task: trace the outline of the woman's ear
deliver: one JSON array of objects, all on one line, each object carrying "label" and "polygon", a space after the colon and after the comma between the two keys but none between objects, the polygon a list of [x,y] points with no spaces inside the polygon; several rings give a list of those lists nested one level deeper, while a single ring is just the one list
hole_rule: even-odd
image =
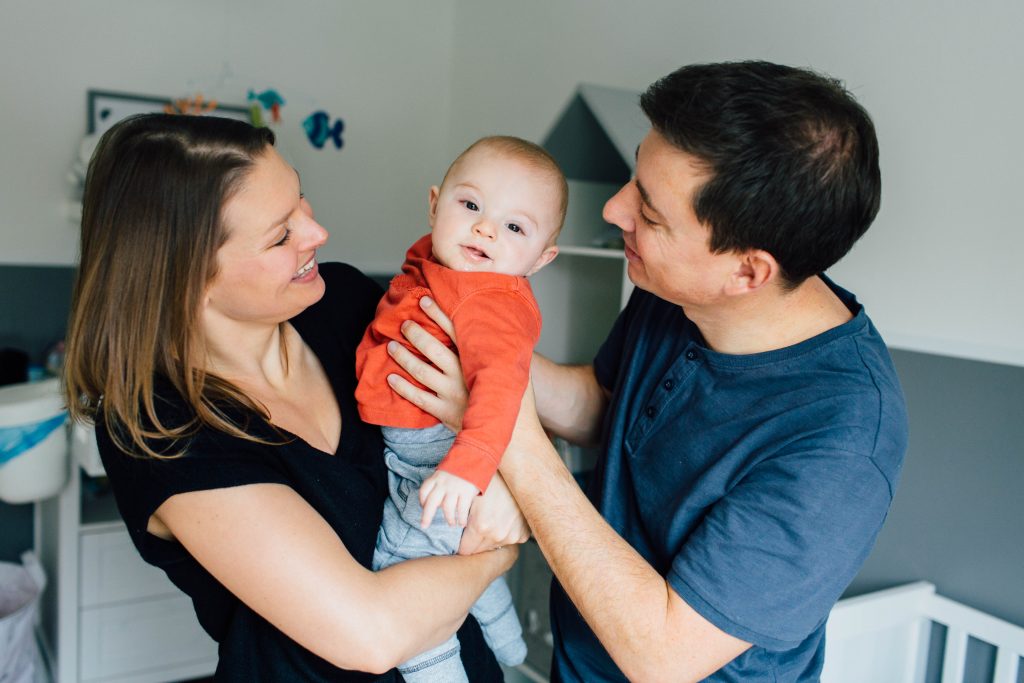
[{"label": "woman's ear", "polygon": [[437,211],[437,204],[439,196],[439,190],[438,186],[431,186],[428,195],[428,222],[432,230],[433,229]]}]

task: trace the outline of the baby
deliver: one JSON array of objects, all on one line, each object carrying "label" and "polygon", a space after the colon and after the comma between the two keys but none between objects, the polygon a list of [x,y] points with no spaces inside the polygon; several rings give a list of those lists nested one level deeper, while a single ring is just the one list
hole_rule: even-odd
[{"label": "baby", "polygon": [[[375,570],[413,557],[456,553],[474,497],[486,490],[510,438],[528,380],[531,355],[540,333],[540,313],[526,278],[552,261],[559,250],[554,244],[564,219],[568,196],[566,180],[552,157],[537,145],[517,138],[498,136],[480,139],[451,164],[440,187],[430,188],[428,221],[432,231],[409,248],[401,274],[393,279],[356,353],[360,417],[370,423],[382,425],[390,491],[373,561]],[[431,416],[397,395],[386,382],[387,374],[398,373],[415,383],[390,357],[385,349],[391,340],[408,345],[399,327],[411,318],[452,348],[454,343],[419,308],[419,299],[429,294],[453,322],[469,398],[462,429],[457,436]],[[526,648],[506,583],[498,578],[471,609],[499,662],[511,665],[524,661]],[[407,682],[466,681],[454,635],[449,641],[398,667]]]}]

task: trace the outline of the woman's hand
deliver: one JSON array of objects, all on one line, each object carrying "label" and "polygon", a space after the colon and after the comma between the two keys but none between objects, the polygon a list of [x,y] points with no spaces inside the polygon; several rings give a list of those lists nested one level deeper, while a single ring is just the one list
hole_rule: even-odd
[{"label": "woman's hand", "polygon": [[468,523],[463,534],[458,554],[469,555],[505,546],[523,543],[530,537],[530,530],[515,501],[501,476],[496,473],[484,494],[476,499],[470,510]]},{"label": "woman's hand", "polygon": [[[388,344],[388,352],[395,361],[414,378],[430,391],[420,389],[397,374],[388,375],[387,380],[392,389],[421,409],[437,418],[448,428],[457,434],[461,429],[463,416],[468,400],[468,395],[458,355],[413,321],[406,321],[401,328],[405,338],[431,362],[427,364],[396,341]],[[445,331],[452,340],[456,342],[453,324],[430,297],[425,296],[420,299],[420,308]]]}]

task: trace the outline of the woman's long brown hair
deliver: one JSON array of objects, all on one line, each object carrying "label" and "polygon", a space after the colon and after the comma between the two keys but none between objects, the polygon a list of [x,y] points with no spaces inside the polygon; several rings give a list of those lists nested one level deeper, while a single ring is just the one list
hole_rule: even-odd
[{"label": "woman's long brown hair", "polygon": [[[116,124],[103,135],[89,166],[83,202],[80,262],[74,287],[68,333],[64,379],[71,417],[81,421],[103,420],[116,445],[127,453],[156,457],[179,456],[181,441],[203,425],[258,442],[224,412],[232,406],[243,406],[265,416],[265,412],[236,387],[203,371],[205,351],[199,320],[202,296],[216,273],[216,252],[226,239],[221,209],[239,188],[256,159],[275,141],[272,131],[225,118],[152,114],[133,117]],[[168,381],[193,411],[183,422],[168,424],[159,417],[154,390],[158,376]]]}]

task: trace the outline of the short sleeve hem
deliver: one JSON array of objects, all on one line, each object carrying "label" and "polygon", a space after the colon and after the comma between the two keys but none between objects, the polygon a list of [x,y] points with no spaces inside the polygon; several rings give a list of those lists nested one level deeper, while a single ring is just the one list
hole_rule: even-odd
[{"label": "short sleeve hem", "polygon": [[789,640],[781,639],[757,632],[738,623],[719,610],[688,584],[686,580],[676,569],[672,569],[668,576],[668,581],[673,590],[693,609],[705,619],[724,632],[751,644],[771,650],[788,650],[800,644],[802,640]]}]

